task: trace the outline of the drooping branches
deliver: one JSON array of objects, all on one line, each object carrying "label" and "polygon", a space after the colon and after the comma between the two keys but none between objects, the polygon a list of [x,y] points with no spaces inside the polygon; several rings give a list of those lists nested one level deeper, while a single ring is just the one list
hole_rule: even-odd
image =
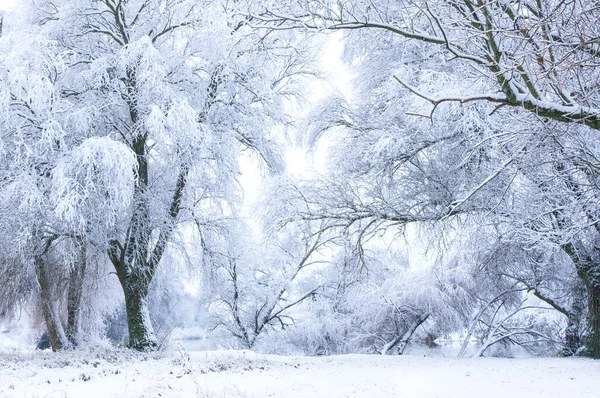
[{"label": "drooping branches", "polygon": [[[579,123],[596,130],[600,130],[600,93],[597,84],[587,84],[598,80],[597,65],[600,45],[597,21],[600,11],[584,1],[569,2],[549,0],[514,2],[495,0],[425,0],[417,2],[401,2],[387,5],[361,1],[301,2],[295,11],[278,11],[275,7],[253,14],[251,21],[257,25],[278,29],[345,30],[350,32],[358,30],[379,30],[404,39],[420,41],[427,45],[436,46],[447,53],[449,60],[474,69],[488,78],[490,91],[466,94],[459,97],[431,94],[426,96],[433,105],[449,101],[467,102],[476,101],[489,101],[500,104],[525,109],[541,117],[568,123]],[[404,87],[415,93],[419,91],[402,82]]]}]

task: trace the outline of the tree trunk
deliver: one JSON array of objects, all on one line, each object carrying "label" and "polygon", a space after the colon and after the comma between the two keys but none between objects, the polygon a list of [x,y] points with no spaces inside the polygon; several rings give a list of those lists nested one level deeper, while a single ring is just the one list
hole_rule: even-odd
[{"label": "tree trunk", "polygon": [[[169,217],[167,224],[160,231],[154,246],[151,248],[150,237],[155,229],[149,219],[148,191],[149,187],[147,134],[139,122],[137,73],[135,64],[126,67],[126,98],[132,126],[135,132],[135,138],[131,140],[130,146],[137,158],[137,183],[134,189],[134,209],[123,244],[117,239],[110,240],[108,254],[114,266],[124,292],[129,334],[129,346],[134,349],[145,351],[155,349],[158,345],[150,319],[147,299],[149,286],[159,263],[170,239],[180,211],[184,191],[190,169],[189,165],[182,165],[179,171],[168,211]],[[203,123],[209,108],[214,105],[222,67],[213,72],[209,87],[208,98],[203,111],[199,116],[198,122]],[[125,44],[127,39],[123,36]]]},{"label": "tree trunk", "polygon": [[120,248],[118,242],[112,241],[109,256],[114,267],[124,293],[129,339],[128,347],[141,351],[149,351],[154,349],[158,346],[156,337],[151,323],[147,299],[149,286],[152,279],[152,274],[142,272],[149,269],[146,264],[136,264],[132,257],[125,256],[125,251]]},{"label": "tree trunk", "polygon": [[51,347],[54,352],[68,347],[69,343],[60,320],[56,305],[47,276],[46,265],[43,259],[43,255],[36,255],[34,259],[37,280],[40,287],[40,293],[42,305],[42,311],[48,334]]},{"label": "tree trunk", "polygon": [[600,358],[600,265],[590,256],[576,265],[578,274],[585,287],[587,295],[587,326],[586,331],[583,337],[583,341],[585,348],[583,355],[595,358]]},{"label": "tree trunk", "polygon": [[475,331],[475,330],[479,323],[479,321],[482,315],[497,298],[497,297],[490,302],[480,308],[471,321],[467,330],[466,336],[463,340],[461,347],[457,356],[458,358],[462,358],[466,353],[471,337]]},{"label": "tree trunk", "polygon": [[585,349],[581,354],[594,358],[600,358],[600,263],[598,260],[600,253],[597,248],[592,256],[586,251],[582,243],[577,246],[572,243],[568,243],[562,247],[573,261],[577,270],[577,274],[585,287],[587,295],[587,327],[583,337],[583,345]]},{"label": "tree trunk", "polygon": [[[599,280],[591,280],[588,286],[588,312],[587,320],[588,332],[585,337],[585,343],[587,355],[593,358],[600,358],[600,285]],[[593,279],[599,279],[597,278],[590,278]]]},{"label": "tree trunk", "polygon": [[78,346],[79,340],[81,314],[80,312],[84,278],[87,259],[85,243],[81,243],[81,256],[77,265],[71,269],[69,276],[69,280],[67,306],[67,337],[69,341],[73,346]]},{"label": "tree trunk", "polygon": [[565,331],[565,346],[563,352],[564,356],[571,356],[576,354],[581,346],[581,339],[579,331],[580,326],[579,317],[575,316],[574,314],[570,314],[567,321],[567,327]]},{"label": "tree trunk", "polygon": [[148,293],[148,284],[142,279],[130,277],[125,280],[123,287],[125,294],[125,303],[126,307],[129,336],[129,347],[141,351],[153,350],[158,346],[157,341],[150,319],[147,297]]},{"label": "tree trunk", "polygon": [[381,351],[381,355],[388,355],[394,347],[398,346],[398,355],[402,355],[411,338],[420,325],[421,325],[428,319],[429,315],[419,316],[410,326],[404,333],[398,335],[395,339],[388,343],[383,347]]},{"label": "tree trunk", "polygon": [[582,347],[581,334],[581,326],[584,315],[585,307],[585,287],[578,283],[573,292],[573,299],[570,310],[567,315],[567,327],[565,331],[565,346],[563,352],[564,356],[569,356],[576,355]]}]

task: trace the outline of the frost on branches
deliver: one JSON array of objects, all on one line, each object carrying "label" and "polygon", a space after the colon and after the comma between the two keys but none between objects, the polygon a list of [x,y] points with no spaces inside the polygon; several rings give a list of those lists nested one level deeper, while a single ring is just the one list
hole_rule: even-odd
[{"label": "frost on branches", "polygon": [[[131,348],[154,350],[159,344],[154,328],[150,288],[180,287],[190,281],[167,279],[178,266],[199,266],[204,290],[195,305],[208,316],[198,323],[244,348],[298,350],[309,354],[355,352],[401,355],[414,340],[431,343],[437,338],[462,333],[461,357],[472,339],[481,342],[475,355],[486,355],[515,344],[530,351],[600,356],[599,148],[599,7],[584,1],[426,0],[387,2],[361,1],[276,1],[28,0],[16,23],[0,39],[0,277],[9,282],[0,292],[0,315],[4,318],[29,305],[38,309],[53,350],[77,346],[88,329],[81,314],[93,305],[106,306],[110,290],[101,275],[109,273],[123,294]],[[343,59],[349,71],[348,98],[330,89],[322,102],[302,101],[309,79],[318,75],[311,63],[315,44],[330,30],[343,33]],[[282,141],[292,135],[315,154],[325,154],[327,169],[305,177],[285,173]],[[262,199],[251,211],[242,206],[243,190],[238,178],[248,164],[238,161],[243,150],[277,177],[269,181],[262,175]],[[423,261],[411,264],[402,249],[430,248]],[[101,292],[92,300],[89,285]]]},{"label": "frost on branches", "polygon": [[[355,75],[355,90],[350,101],[333,98],[314,111],[314,138],[334,127],[333,175],[305,188],[306,205],[297,215],[304,219],[329,220],[334,227],[350,231],[359,245],[380,231],[412,225],[443,228],[433,233],[447,240],[449,227],[455,236],[473,233],[482,243],[489,239],[498,246],[481,245],[481,258],[489,258],[488,254],[504,255],[500,248],[510,248],[514,263],[506,262],[492,273],[514,281],[566,317],[569,325],[564,334],[565,351],[600,357],[600,286],[597,244],[598,234],[597,139],[600,100],[598,86],[598,6],[584,1],[425,0],[387,3],[355,0],[327,2],[315,1],[298,2],[291,8],[274,4],[252,14],[251,19],[254,26],[311,31],[344,31],[345,35],[345,56]],[[566,291],[569,299],[560,303]],[[520,261],[524,269],[514,269]]]},{"label": "frost on branches", "polygon": [[[142,350],[156,348],[157,342],[148,314],[147,294],[154,275],[179,226],[196,225],[194,218],[212,203],[222,206],[234,206],[238,151],[246,147],[256,152],[273,171],[280,171],[282,162],[268,128],[285,120],[280,97],[294,95],[295,76],[304,73],[296,52],[288,51],[294,36],[273,39],[247,27],[235,9],[239,4],[213,2],[111,1],[59,1],[26,3],[32,24],[3,38],[4,51],[2,100],[3,130],[12,141],[3,143],[6,201],[19,200],[17,208],[26,212],[31,225],[19,224],[19,238],[31,243],[43,302],[54,301],[45,297],[43,258],[59,240],[71,239],[106,251],[125,294],[130,347]],[[15,42],[20,34],[32,38],[16,46]],[[45,322],[60,329],[61,321]],[[51,307],[46,312],[56,318]],[[66,345],[56,343],[54,350]]]}]

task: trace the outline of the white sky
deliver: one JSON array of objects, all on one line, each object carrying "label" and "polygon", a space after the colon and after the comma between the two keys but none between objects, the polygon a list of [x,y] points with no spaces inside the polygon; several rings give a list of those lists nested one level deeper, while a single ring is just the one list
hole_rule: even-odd
[{"label": "white sky", "polygon": [[18,0],[0,0],[0,11],[10,10],[11,9],[15,8]]},{"label": "white sky", "polygon": [[[336,90],[348,95],[351,76],[349,71],[341,59],[343,48],[342,32],[336,32],[329,35],[321,52],[319,61],[321,72],[326,74],[325,80],[308,82],[309,92],[307,96],[313,104],[326,98],[332,91]],[[314,177],[325,172],[326,164],[327,150],[330,144],[327,139],[322,139],[322,143],[309,154],[307,148],[289,143],[284,143],[284,159],[287,171],[294,177],[305,179]],[[254,213],[253,206],[259,198],[262,191],[261,185],[266,170],[259,168],[259,161],[253,160],[248,156],[242,155],[240,162],[242,174],[239,179],[244,193],[244,201],[248,217]],[[299,113],[304,113],[309,109],[297,109]]]}]

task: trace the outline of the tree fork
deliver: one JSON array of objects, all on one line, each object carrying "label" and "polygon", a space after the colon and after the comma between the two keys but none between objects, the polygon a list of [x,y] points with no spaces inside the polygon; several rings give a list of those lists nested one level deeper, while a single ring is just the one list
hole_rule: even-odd
[{"label": "tree fork", "polygon": [[40,294],[42,306],[42,311],[48,334],[49,341],[53,352],[69,347],[69,344],[64,331],[54,304],[55,304],[49,284],[46,271],[46,265],[43,259],[43,255],[46,254],[50,246],[51,242],[47,242],[43,254],[36,255],[34,259],[36,275],[37,280],[40,287]]}]

